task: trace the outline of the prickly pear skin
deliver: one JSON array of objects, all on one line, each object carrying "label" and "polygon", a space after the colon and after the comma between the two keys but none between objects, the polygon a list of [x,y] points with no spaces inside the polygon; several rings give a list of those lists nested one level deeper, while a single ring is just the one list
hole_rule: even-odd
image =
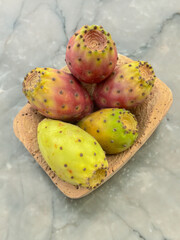
[{"label": "prickly pear skin", "polygon": [[41,114],[49,118],[58,119],[66,121],[73,122],[79,120],[83,117],[92,112],[93,106],[91,99],[87,92],[81,85],[78,80],[73,77],[72,74],[66,73],[60,70],[49,68],[36,68],[26,75],[23,84],[23,91],[33,108],[38,110]]},{"label": "prickly pear skin", "polygon": [[100,144],[107,154],[115,154],[124,151],[130,147],[134,143],[138,136],[138,124],[134,115],[129,112],[128,110],[115,108],[109,108],[107,109],[102,109],[87,116],[77,123],[77,125],[86,131],[94,137]]},{"label": "prickly pear skin", "polygon": [[107,173],[108,163],[104,152],[98,142],[94,138],[77,126],[71,124],[56,120],[49,119],[45,119],[39,123],[37,132],[39,148],[44,159],[52,170],[55,172],[58,177],[67,182],[74,185],[78,185],[89,188],[94,188],[98,186],[104,179]]},{"label": "prickly pear skin", "polygon": [[116,65],[117,61],[117,52],[115,44],[112,39],[110,33],[106,32],[102,26],[93,25],[89,26],[84,26],[71,37],[68,43],[66,51],[66,62],[69,69],[74,76],[78,79],[83,82],[90,83],[98,83],[102,81],[110,75],[114,69]]},{"label": "prickly pear skin", "polygon": [[113,107],[127,108],[128,109],[142,103],[145,99],[150,93],[152,89],[156,77],[153,70],[151,65],[146,62],[140,61],[134,61],[129,64],[124,64],[119,66],[117,65],[110,77],[103,82],[97,85],[94,92],[94,98],[96,103],[100,108]]}]

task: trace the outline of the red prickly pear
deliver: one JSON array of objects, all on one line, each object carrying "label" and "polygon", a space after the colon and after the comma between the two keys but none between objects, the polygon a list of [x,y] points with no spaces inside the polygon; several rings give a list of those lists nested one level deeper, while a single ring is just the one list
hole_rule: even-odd
[{"label": "red prickly pear", "polygon": [[90,26],[84,26],[72,36],[68,43],[66,51],[66,62],[69,69],[74,76],[78,79],[83,82],[90,83],[98,83],[104,80],[111,74],[114,69],[117,62],[117,52],[115,44],[112,39],[110,33],[106,32],[102,26],[94,25]]},{"label": "red prickly pear", "polygon": [[142,61],[133,61],[133,62],[120,65],[120,66],[117,65],[110,77],[103,82],[97,85],[94,92],[94,98],[96,103],[100,108],[113,107],[130,108],[142,103],[145,99],[150,93],[154,83],[156,77],[153,70],[151,65],[146,62]]},{"label": "red prickly pear", "polygon": [[23,91],[33,108],[38,110],[38,112],[45,116],[49,118],[58,119],[70,122],[73,122],[79,120],[88,114],[92,112],[93,105],[89,95],[85,89],[81,85],[78,80],[73,77],[72,74],[66,73],[60,70],[49,68],[36,68],[26,75],[23,84]]}]

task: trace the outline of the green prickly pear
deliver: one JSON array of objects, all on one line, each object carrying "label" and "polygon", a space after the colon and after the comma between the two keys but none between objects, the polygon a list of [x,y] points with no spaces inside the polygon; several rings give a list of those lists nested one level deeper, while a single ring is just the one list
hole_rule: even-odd
[{"label": "green prickly pear", "polygon": [[146,62],[140,61],[134,61],[127,64],[117,65],[112,74],[103,82],[97,85],[94,92],[94,98],[97,105],[101,108],[109,108],[111,107],[126,108],[128,109],[142,103],[145,99],[150,93],[154,83],[156,77],[153,70],[151,65]]},{"label": "green prickly pear", "polygon": [[58,119],[65,121],[73,122],[79,120],[91,112],[93,107],[90,97],[85,89],[81,85],[78,80],[73,77],[72,74],[66,73],[60,70],[49,68],[37,68],[28,73],[24,80],[23,85],[23,91],[25,95],[29,101],[32,107],[36,109],[43,115],[49,118]]},{"label": "green prickly pear", "polygon": [[66,62],[69,69],[74,76],[78,79],[83,82],[90,83],[97,83],[102,81],[110,75],[114,69],[116,65],[117,59],[117,52],[115,44],[112,39],[110,33],[106,32],[102,26],[93,25],[89,26],[84,26],[71,37],[68,43],[66,51]]},{"label": "green prickly pear", "polygon": [[45,119],[39,123],[38,128],[38,142],[40,150],[44,159],[52,170],[54,171],[59,178],[71,184],[76,185],[80,185],[87,188],[94,188],[98,186],[104,179],[107,174],[108,163],[104,152],[98,142],[90,135],[77,126],[67,123],[56,120],[49,119]]},{"label": "green prickly pear", "polygon": [[135,116],[128,111],[129,110],[114,108],[110,108],[106,109],[102,109],[87,116],[77,123],[77,125],[86,131],[94,137],[100,144],[107,154],[115,154],[123,151],[129,148],[134,143],[137,138],[138,134],[138,125]]}]

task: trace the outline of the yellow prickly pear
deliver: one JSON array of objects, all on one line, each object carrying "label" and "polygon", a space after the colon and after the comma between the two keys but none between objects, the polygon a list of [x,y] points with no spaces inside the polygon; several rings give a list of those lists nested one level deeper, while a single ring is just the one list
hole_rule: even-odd
[{"label": "yellow prickly pear", "polygon": [[135,141],[138,135],[138,125],[135,116],[128,111],[129,110],[114,108],[109,108],[107,109],[102,109],[87,116],[80,121],[77,125],[86,131],[94,137],[100,144],[107,154],[113,154],[121,152],[129,148]]},{"label": "yellow prickly pear", "polygon": [[107,174],[108,163],[104,152],[99,144],[93,137],[83,130],[77,126],[67,123],[56,120],[45,119],[39,123],[38,128],[38,142],[40,150],[44,159],[52,170],[55,172],[58,177],[67,182],[74,185],[80,185],[87,188],[94,188],[98,186],[103,181]]}]

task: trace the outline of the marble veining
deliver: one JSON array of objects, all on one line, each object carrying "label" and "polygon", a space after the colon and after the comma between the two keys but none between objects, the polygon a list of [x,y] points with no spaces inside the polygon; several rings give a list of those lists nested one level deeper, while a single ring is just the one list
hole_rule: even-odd
[{"label": "marble veining", "polygon": [[[180,240],[180,163],[179,159],[180,131],[180,83],[180,40],[180,0],[154,0],[150,1],[138,0],[94,0],[90,1],[84,0],[0,0],[0,124],[1,128],[0,135],[0,240],[69,240],[90,239],[97,240]],[[135,59],[140,59],[149,61],[155,69],[156,75],[171,88],[174,98],[174,102],[170,110],[153,135],[124,168],[100,188],[85,198],[77,200],[68,199],[52,184],[50,180],[14,135],[12,125],[14,117],[27,101],[22,92],[22,81],[27,72],[36,67],[49,67],[60,68],[65,65],[65,54],[67,41],[73,33],[85,24],[96,24],[101,25],[111,33],[119,52]]]}]

